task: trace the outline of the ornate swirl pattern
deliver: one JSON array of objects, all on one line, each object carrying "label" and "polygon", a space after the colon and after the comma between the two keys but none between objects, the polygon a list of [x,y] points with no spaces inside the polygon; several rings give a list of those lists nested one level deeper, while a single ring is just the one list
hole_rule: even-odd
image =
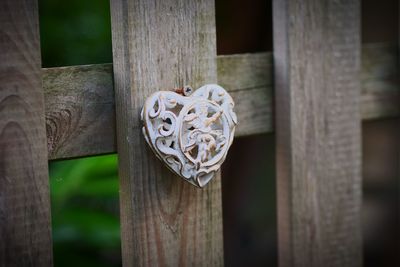
[{"label": "ornate swirl pattern", "polygon": [[234,103],[231,97],[221,86],[214,84],[208,84],[199,88],[191,95],[184,96],[171,91],[160,91],[153,94],[147,99],[141,113],[141,117],[144,125],[142,130],[146,141],[160,160],[164,161],[170,169],[195,186],[204,187],[219,169],[226,157],[229,148],[233,140],[237,117],[233,110]]}]

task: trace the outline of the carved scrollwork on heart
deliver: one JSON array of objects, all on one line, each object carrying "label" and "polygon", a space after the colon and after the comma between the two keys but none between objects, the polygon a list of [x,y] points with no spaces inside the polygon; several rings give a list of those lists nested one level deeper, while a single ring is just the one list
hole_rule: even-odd
[{"label": "carved scrollwork on heart", "polygon": [[184,96],[171,91],[160,91],[153,94],[147,99],[142,111],[143,133],[146,140],[158,158],[165,162],[170,169],[192,184],[201,187],[205,186],[219,169],[226,157],[229,148],[233,140],[237,117],[233,110],[234,103],[230,95],[221,87],[215,84],[209,84],[200,88],[190,95],[188,90]]}]

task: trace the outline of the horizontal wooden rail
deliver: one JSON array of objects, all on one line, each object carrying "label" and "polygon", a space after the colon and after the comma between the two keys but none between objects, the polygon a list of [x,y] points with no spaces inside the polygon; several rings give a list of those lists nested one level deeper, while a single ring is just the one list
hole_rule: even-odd
[{"label": "horizontal wooden rail", "polygon": [[[116,152],[114,98],[111,64],[90,65],[52,68],[43,69],[43,83],[45,94],[47,132],[49,159],[56,159],[77,157]],[[272,100],[272,53],[260,53],[217,56],[217,60],[219,84],[226,88],[231,94],[235,101],[239,124],[237,128],[237,137],[270,132],[274,131],[271,114],[273,109]],[[400,115],[399,101],[400,97],[400,92],[398,88],[398,61],[397,48],[396,44],[378,43],[364,45],[362,49],[362,70],[361,74],[362,88],[361,114],[363,119],[374,119]]]}]

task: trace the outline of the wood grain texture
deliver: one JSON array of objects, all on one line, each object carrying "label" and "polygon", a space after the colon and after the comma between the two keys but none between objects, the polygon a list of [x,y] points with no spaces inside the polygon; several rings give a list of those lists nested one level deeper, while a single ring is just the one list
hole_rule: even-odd
[{"label": "wood grain texture", "polygon": [[223,55],[217,57],[217,63],[218,67],[217,71],[218,75],[218,82],[230,91],[236,91],[264,87],[269,87],[273,85],[272,64],[272,54],[269,52],[262,52],[260,53],[245,54]]},{"label": "wood grain texture", "polygon": [[134,1],[122,0],[111,1],[111,8],[117,136],[119,163],[123,266],[223,266],[222,220],[220,174],[203,190],[197,189],[175,176],[157,159],[145,143],[141,133],[140,112],[146,97],[156,90],[173,88],[189,84],[196,88],[205,83],[216,82],[215,16],[213,0],[167,0],[163,1],[141,0]]},{"label": "wood grain texture", "polygon": [[114,93],[112,79],[112,68],[111,64],[103,64],[99,65],[67,67],[43,69],[43,86],[45,90],[46,115],[47,137],[48,151],[50,159],[56,159],[114,152],[116,151],[115,138],[115,124]]},{"label": "wood grain texture", "polygon": [[[77,66],[43,69],[43,85],[45,92],[48,146],[50,159],[56,159],[76,157],[116,152],[115,128],[114,92],[112,80],[112,64],[99,64],[95,65]],[[244,54],[217,56],[217,63],[218,83],[229,91],[235,101],[237,114],[240,122],[236,131],[236,137],[264,133],[273,131],[272,106],[272,53],[264,53]],[[388,43],[364,44],[362,51],[362,69],[361,74],[362,91],[361,114],[363,119],[377,119],[396,116],[400,115],[400,108],[398,104],[400,97],[400,91],[398,85],[397,45]]]},{"label": "wood grain texture", "polygon": [[238,137],[268,132],[272,131],[272,68],[272,54],[266,53],[241,54],[217,57],[217,65],[218,83],[230,93],[235,102],[235,111],[238,117],[238,123],[235,136]]},{"label": "wood grain texture", "polygon": [[52,266],[52,250],[50,212],[50,201],[48,183],[47,149],[46,145],[44,105],[43,93],[41,85],[41,70],[37,4],[36,1],[12,0],[2,0],[0,6],[0,151],[0,266]]},{"label": "wood grain texture", "polygon": [[362,266],[361,218],[361,152],[360,79],[360,1],[273,0],[275,84],[276,106],[278,223],[279,258],[280,266]]}]

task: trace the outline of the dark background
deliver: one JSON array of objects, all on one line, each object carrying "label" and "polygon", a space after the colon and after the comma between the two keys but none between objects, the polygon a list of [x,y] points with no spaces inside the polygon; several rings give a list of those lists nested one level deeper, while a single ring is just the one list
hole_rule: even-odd
[{"label": "dark background", "polygon": [[[109,155],[73,160],[50,162],[54,251],[55,266],[121,266],[119,222],[117,156]],[[235,140],[223,169],[223,198],[225,262],[226,266],[277,266],[277,243],[274,137],[273,133],[241,138]],[[399,118],[363,122],[363,160],[364,198],[363,221],[365,266],[400,266],[399,253],[399,182],[400,178],[399,161]],[[108,0],[68,0],[40,0],[39,5],[42,55],[43,67],[104,63],[112,62],[110,15]],[[271,1],[255,0],[248,1],[232,0],[216,0],[217,44],[218,54],[228,54],[267,51],[272,51],[272,20]],[[380,1],[362,0],[362,43],[383,42],[398,42],[398,0]]]}]

